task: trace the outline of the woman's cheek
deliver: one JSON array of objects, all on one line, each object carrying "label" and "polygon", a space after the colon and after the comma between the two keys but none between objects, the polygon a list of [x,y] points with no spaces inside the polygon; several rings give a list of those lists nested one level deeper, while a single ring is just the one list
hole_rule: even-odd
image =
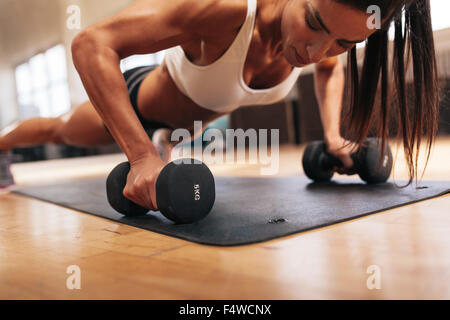
[{"label": "woman's cheek", "polygon": [[308,33],[306,29],[304,24],[299,21],[301,21],[298,15],[290,15],[289,17],[289,21],[287,25],[287,35],[288,44],[291,45],[297,45],[298,47],[298,43],[303,41],[307,39],[307,35]]},{"label": "woman's cheek", "polygon": [[309,41],[307,40],[312,40],[316,35],[316,33],[310,29],[309,28],[303,20],[299,19],[296,23],[295,30],[297,31],[296,34],[298,40]]},{"label": "woman's cheek", "polygon": [[302,23],[302,15],[304,16],[303,10],[299,10],[293,5],[296,3],[291,3],[290,7],[286,8],[283,14],[284,25],[286,30],[283,30],[287,33],[287,38],[290,42],[290,44],[298,40],[302,33],[304,33],[304,23]]}]

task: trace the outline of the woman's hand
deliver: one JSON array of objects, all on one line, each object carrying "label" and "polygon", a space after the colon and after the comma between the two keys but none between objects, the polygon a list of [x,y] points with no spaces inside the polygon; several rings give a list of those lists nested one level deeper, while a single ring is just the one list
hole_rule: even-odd
[{"label": "woman's hand", "polygon": [[338,135],[331,138],[325,139],[326,147],[327,152],[341,161],[344,167],[339,168],[334,166],[334,170],[341,174],[345,174],[350,175],[355,173],[353,169],[354,164],[352,159],[350,155],[356,151],[357,147],[355,144],[345,139],[339,135]]},{"label": "woman's hand", "polygon": [[166,164],[157,156],[147,156],[134,161],[135,162],[130,162],[130,171],[127,178],[127,182],[123,192],[124,196],[135,203],[144,207],[152,211],[157,211],[158,209],[156,201],[156,181],[161,171]]}]

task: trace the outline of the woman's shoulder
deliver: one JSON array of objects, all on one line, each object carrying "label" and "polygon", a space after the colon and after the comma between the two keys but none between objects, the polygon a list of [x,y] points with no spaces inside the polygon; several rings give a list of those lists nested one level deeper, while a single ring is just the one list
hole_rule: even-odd
[{"label": "woman's shoulder", "polygon": [[178,13],[184,15],[184,20],[189,22],[189,26],[191,30],[206,36],[213,36],[225,32],[239,29],[245,21],[247,13],[247,0],[183,0]]}]

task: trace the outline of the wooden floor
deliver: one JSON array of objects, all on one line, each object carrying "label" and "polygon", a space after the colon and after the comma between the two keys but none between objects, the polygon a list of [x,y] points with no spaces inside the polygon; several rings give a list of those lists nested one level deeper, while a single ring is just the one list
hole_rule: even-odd
[{"label": "wooden floor", "polygon": [[[443,299],[450,299],[450,195],[445,196],[338,224],[263,243],[236,247],[217,247],[201,245],[154,233],[14,194],[0,195],[0,299],[231,299]],[[118,163],[125,159],[123,155],[86,158],[14,165],[13,169],[18,185],[27,185],[106,174]],[[425,179],[450,181],[450,138],[439,140],[434,150]],[[281,152],[280,175],[301,175],[300,156],[303,148],[284,147]],[[258,176],[259,167],[255,165],[223,165],[210,167],[216,175]],[[67,290],[67,267],[75,264],[81,268],[81,290]],[[381,271],[381,289],[367,289],[368,266],[377,265]],[[394,177],[400,179],[406,177],[404,163],[399,156]]]}]

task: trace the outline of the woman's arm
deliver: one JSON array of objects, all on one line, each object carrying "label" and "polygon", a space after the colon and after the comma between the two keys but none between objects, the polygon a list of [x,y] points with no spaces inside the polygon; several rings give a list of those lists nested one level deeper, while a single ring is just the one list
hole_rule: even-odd
[{"label": "woman's arm", "polygon": [[220,28],[232,28],[234,24],[225,22],[235,21],[238,25],[239,16],[236,4],[232,2],[223,3],[212,0],[204,0],[200,1],[192,0],[138,0],[130,6],[117,14],[93,25],[80,32],[72,43],[73,60],[89,97],[94,106],[115,139],[127,156],[130,162],[148,156],[157,156],[157,153],[139,122],[129,100],[127,88],[119,67],[120,59],[135,54],[151,53],[185,43],[201,36],[203,30],[223,32]]},{"label": "woman's arm", "polygon": [[321,118],[324,130],[324,138],[329,152],[339,158],[346,168],[351,168],[353,164],[350,154],[354,147],[353,145],[344,146],[349,142],[342,138],[340,132],[342,104],[345,81],[345,76],[342,61],[337,57],[333,57],[316,64],[315,69],[315,89],[320,111]]},{"label": "woman's arm", "polygon": [[343,66],[338,57],[333,57],[316,64],[315,69],[315,89],[320,111],[324,132],[325,140],[332,139],[333,137],[340,136],[340,125],[342,106],[343,95],[345,80]]},{"label": "woman's arm", "polygon": [[148,155],[158,155],[155,150],[132,108],[127,88],[119,67],[121,59],[134,53],[154,52],[177,43],[181,43],[190,37],[181,30],[181,24],[175,24],[169,16],[177,10],[166,3],[173,2],[149,1],[138,1],[131,6],[116,15],[91,26],[79,33],[73,41],[72,46],[73,60],[89,97],[95,108],[104,121],[113,136],[131,162]]}]

